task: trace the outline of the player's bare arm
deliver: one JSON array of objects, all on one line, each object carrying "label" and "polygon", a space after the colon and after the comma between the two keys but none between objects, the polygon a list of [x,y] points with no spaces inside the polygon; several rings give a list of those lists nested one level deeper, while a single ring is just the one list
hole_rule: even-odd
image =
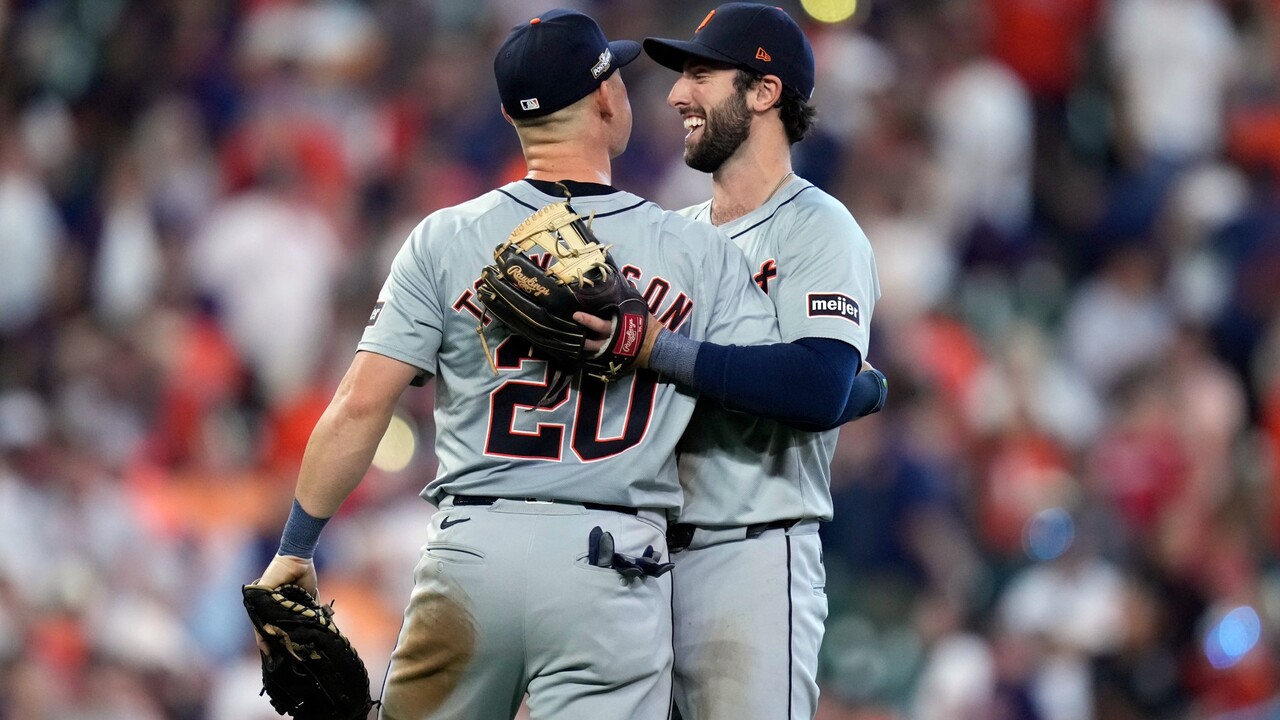
[{"label": "player's bare arm", "polygon": [[[307,516],[322,520],[331,517],[364,476],[379,442],[389,423],[392,412],[401,393],[420,371],[410,365],[375,353],[358,352],[329,405],[314,429],[305,452],[294,498]],[[256,583],[273,587],[292,582],[299,584],[314,594],[316,590],[315,572],[308,553],[288,554],[288,548],[283,548]]]},{"label": "player's bare arm", "polygon": [[298,481],[296,496],[305,511],[317,517],[331,517],[362,479],[385,432],[400,394],[419,373],[418,369],[406,363],[371,352],[358,352],[329,405],[314,429],[305,452]]},{"label": "player's bare arm", "polygon": [[[318,594],[317,576],[311,554],[319,530],[360,482],[367,470],[401,392],[419,372],[416,368],[396,360],[368,352],[358,352],[329,405],[314,429],[306,449],[295,492],[295,509],[286,528],[281,549],[258,579],[250,584],[274,588],[289,584],[299,585],[313,596]],[[299,534],[299,522],[310,524],[311,530],[303,541],[289,536]],[[269,655],[269,648],[258,634],[255,639],[260,649]],[[290,549],[300,544],[305,548],[300,552]]]}]

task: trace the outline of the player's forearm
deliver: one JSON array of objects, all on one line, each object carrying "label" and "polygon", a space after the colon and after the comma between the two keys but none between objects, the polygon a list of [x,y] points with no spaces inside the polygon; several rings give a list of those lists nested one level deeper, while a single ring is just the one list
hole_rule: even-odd
[{"label": "player's forearm", "polygon": [[415,366],[375,352],[362,350],[358,352],[328,407],[312,432],[304,457],[295,493],[295,502],[282,537],[281,553],[308,558],[314,548],[324,521],[331,517],[364,476],[389,422],[402,390],[422,372]]},{"label": "player's forearm", "polygon": [[291,511],[281,538],[279,554],[310,559],[314,553],[321,532],[329,519],[358,484],[367,470],[377,446],[389,422],[393,405],[374,405],[356,402],[350,391],[344,392],[344,386],[316,425],[306,449]]},{"label": "player's forearm", "polygon": [[365,475],[378,445],[388,425],[394,409],[394,403],[373,403],[357,400],[349,393],[344,394],[341,389],[315,427],[307,446],[297,484],[296,498],[307,513],[320,519],[332,516]]},{"label": "player's forearm", "polygon": [[649,360],[649,367],[692,387],[700,393],[716,398],[728,408],[783,422],[805,430],[825,429],[838,426],[849,408],[854,380],[861,363],[858,349],[839,341],[817,338],[804,338],[795,342],[752,346],[739,346],[698,343],[670,333],[663,333]]},{"label": "player's forearm", "polygon": [[790,423],[799,429],[817,432],[838,427],[855,419],[869,415],[882,410],[887,400],[888,385],[886,377],[876,368],[860,372],[853,381],[848,398],[840,416],[832,424],[807,426],[802,423]]}]

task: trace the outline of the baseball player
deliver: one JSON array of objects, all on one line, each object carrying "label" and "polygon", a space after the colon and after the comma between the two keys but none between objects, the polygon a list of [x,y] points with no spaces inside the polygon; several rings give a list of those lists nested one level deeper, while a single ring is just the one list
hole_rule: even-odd
[{"label": "baseball player", "polygon": [[[723,410],[720,403],[703,400],[682,443],[679,467],[686,502],[668,537],[676,566],[673,583],[675,702],[684,720],[815,717],[818,702],[817,663],[827,609],[818,522],[831,519],[830,462],[839,431],[807,432]],[[880,294],[874,257],[866,236],[842,204],[792,172],[789,147],[804,138],[813,120],[814,59],[810,44],[798,25],[781,8],[747,3],[727,3],[708,13],[689,41],[649,38],[643,46],[653,61],[680,73],[667,99],[685,121],[685,163],[713,176],[713,198],[681,214],[719,227],[745,252],[756,281],[774,304],[783,340],[821,357],[826,370],[791,388],[800,397],[815,386],[847,387],[866,356],[872,312]],[[661,333],[649,366],[669,372],[670,355],[686,356],[692,347],[677,335]],[[697,347],[692,384],[702,386],[724,363],[712,347]],[[859,379],[883,387],[883,376],[863,372]],[[853,382],[848,404],[859,404],[859,382]],[[845,407],[844,418],[861,413]]]},{"label": "baseball player", "polygon": [[571,193],[574,210],[588,216],[622,272],[644,293],[658,320],[680,337],[697,341],[765,343],[778,341],[773,308],[750,276],[741,252],[717,230],[610,187],[610,160],[626,148],[632,111],[618,70],[640,54],[639,43],[607,41],[595,21],[577,12],[556,9],[511,30],[493,63],[503,109],[521,137],[528,177],[429,216],[412,232],[392,266],[350,368],[310,439],[279,553],[256,583],[273,587],[292,582],[317,590],[312,555],[324,523],[362,479],[404,387],[434,379],[437,474],[421,494],[437,506],[383,690],[381,716],[389,720],[436,718],[511,718],[525,695],[532,718],[668,718],[671,693],[670,576],[655,572],[629,578],[599,561],[599,528],[608,533],[618,553],[637,558],[650,546],[665,560],[666,519],[682,502],[674,448],[695,409],[695,394],[642,371],[610,385],[584,377],[544,404],[550,369],[526,341],[491,323],[483,330],[493,351],[493,371],[476,330],[485,319],[474,286],[497,245],[529,214]]}]

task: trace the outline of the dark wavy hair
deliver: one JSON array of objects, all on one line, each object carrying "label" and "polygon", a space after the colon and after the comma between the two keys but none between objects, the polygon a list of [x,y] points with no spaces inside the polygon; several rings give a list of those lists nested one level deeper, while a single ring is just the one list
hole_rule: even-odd
[{"label": "dark wavy hair", "polygon": [[[802,140],[811,132],[816,123],[816,109],[797,92],[784,85],[781,98],[775,107],[780,108],[780,117],[789,143],[793,144]],[[735,90],[741,93],[751,89],[762,79],[762,75],[738,68],[734,80]]]}]

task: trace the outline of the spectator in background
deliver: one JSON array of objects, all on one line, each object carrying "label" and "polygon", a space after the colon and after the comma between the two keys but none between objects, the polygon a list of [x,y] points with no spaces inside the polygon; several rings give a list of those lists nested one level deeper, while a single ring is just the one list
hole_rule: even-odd
[{"label": "spectator in background", "polygon": [[1114,651],[1122,633],[1123,575],[1117,567],[1100,556],[1096,541],[1086,526],[1076,529],[1074,519],[1058,508],[1041,514],[1026,528],[1030,553],[1046,561],[1023,570],[1011,580],[999,602],[999,620],[1004,630],[1032,643],[1035,655],[1030,688],[1032,701],[1043,720],[1085,720],[1094,717],[1094,699],[1089,658]]},{"label": "spectator in background", "polygon": [[47,310],[52,299],[55,268],[62,240],[62,224],[53,201],[40,179],[29,171],[18,135],[12,131],[12,124],[0,122],[0,257],[5,258],[0,264],[0,336],[9,336],[28,329]]},{"label": "spectator in background", "polygon": [[1023,245],[1031,213],[1031,183],[1034,131],[1030,99],[1020,79],[1004,65],[982,53],[986,31],[977,5],[973,3],[950,3],[939,14],[948,42],[936,46],[940,54],[938,80],[929,103],[941,178],[938,201],[941,226],[951,236],[965,240],[968,259],[1003,264],[1022,259],[1026,250]]},{"label": "spectator in background", "polygon": [[1082,73],[1087,55],[1089,34],[1102,0],[986,0],[985,4],[990,20],[990,45],[992,54],[1019,75],[1031,95],[1059,112],[1063,109],[1067,96]]},{"label": "spectator in background", "polygon": [[1175,329],[1170,306],[1161,295],[1159,257],[1149,248],[1136,244],[1117,248],[1106,260],[1098,275],[1081,285],[1066,311],[1063,334],[1064,349],[1073,364],[1088,380],[1097,391],[1104,392],[1114,389],[1121,377],[1164,354],[1173,342]]},{"label": "spectator in background", "polygon": [[1242,68],[1239,41],[1221,3],[1210,0],[1113,0],[1106,24],[1107,50],[1115,74],[1118,108],[1122,122],[1119,146],[1136,166],[1156,159],[1178,162],[1209,158],[1221,150],[1225,105]]},{"label": "spectator in background", "polygon": [[272,403],[289,401],[304,389],[326,356],[326,342],[331,330],[330,303],[341,253],[339,238],[325,215],[298,197],[301,170],[286,156],[277,156],[263,168],[258,187],[227,202],[208,217],[192,243],[190,269],[195,284],[213,301],[220,321],[261,384],[263,392]]},{"label": "spectator in background", "polygon": [[943,596],[924,594],[917,603],[914,621],[925,648],[926,656],[912,699],[912,720],[986,720],[994,716],[997,679],[996,661],[991,645],[979,634],[964,628],[964,606]]},{"label": "spectator in background", "polygon": [[109,326],[121,327],[138,320],[157,300],[163,277],[163,259],[158,229],[155,224],[140,169],[133,155],[125,154],[118,159],[104,192],[104,217],[98,258],[93,279],[93,296],[95,309]]},{"label": "spectator in background", "polygon": [[1099,443],[1092,448],[1087,484],[1106,504],[1108,510],[1115,513],[1119,521],[1117,528],[1132,535],[1126,541],[1154,539],[1167,510],[1176,507],[1187,487],[1189,458],[1176,428],[1176,411],[1167,375],[1154,368],[1139,368],[1124,380],[1119,391],[1114,418],[1101,434]]}]

